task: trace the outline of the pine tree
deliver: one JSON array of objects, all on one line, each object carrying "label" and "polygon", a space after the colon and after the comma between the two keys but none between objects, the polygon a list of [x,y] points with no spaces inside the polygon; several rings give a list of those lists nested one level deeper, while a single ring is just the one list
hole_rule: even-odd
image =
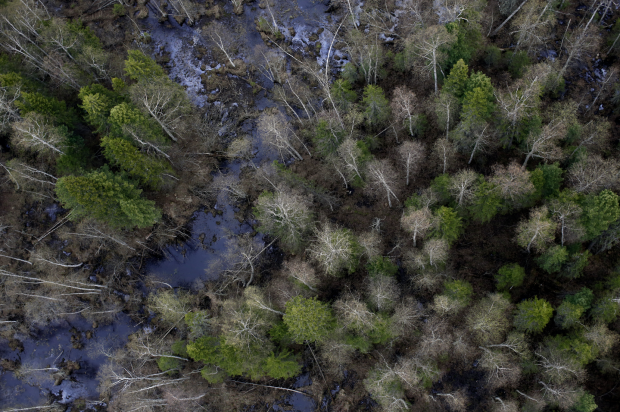
[{"label": "pine tree", "polygon": [[101,145],[104,150],[104,155],[110,162],[137,179],[143,184],[151,188],[157,189],[162,183],[162,177],[163,173],[172,174],[172,169],[164,160],[153,157],[143,153],[129,142],[121,138],[112,138],[108,136],[101,139]]},{"label": "pine tree", "polygon": [[164,76],[165,74],[161,66],[158,65],[155,61],[148,57],[140,50],[129,50],[127,59],[125,62],[125,73],[132,79],[136,81],[152,79],[159,76]]},{"label": "pine tree", "polygon": [[141,189],[137,189],[135,185],[120,175],[116,175],[105,168],[80,176],[68,176],[58,179],[56,190],[57,195],[64,207],[73,210],[73,218],[90,216],[114,227],[149,227],[159,220],[161,215],[154,202],[140,198]]},{"label": "pine tree", "polygon": [[383,91],[379,86],[371,85],[367,85],[364,89],[364,93],[362,102],[364,106],[364,114],[368,125],[374,128],[379,127],[388,122],[390,115],[390,104]]},{"label": "pine tree", "polygon": [[295,342],[297,343],[312,342],[321,342],[327,338],[335,326],[335,319],[329,306],[315,298],[305,298],[301,296],[296,296],[287,302],[285,313],[283,320]]},{"label": "pine tree", "polygon": [[517,305],[517,312],[514,318],[514,324],[516,328],[524,332],[539,333],[542,331],[550,320],[553,314],[553,308],[546,300],[535,297],[524,301]]}]

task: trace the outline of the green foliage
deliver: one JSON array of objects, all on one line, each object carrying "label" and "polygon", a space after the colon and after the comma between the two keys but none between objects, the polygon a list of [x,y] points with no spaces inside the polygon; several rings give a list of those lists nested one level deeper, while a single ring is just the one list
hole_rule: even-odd
[{"label": "green foliage", "polygon": [[127,86],[125,82],[122,79],[118,78],[112,78],[111,83],[112,81],[112,87],[114,91],[120,95],[124,95],[127,91]]},{"label": "green foliage", "polygon": [[85,170],[89,168],[91,161],[91,154],[85,144],[83,138],[76,134],[68,133],[63,146],[64,154],[60,155],[56,160],[56,171],[61,176],[72,174],[81,174],[83,170]]},{"label": "green foliage", "polygon": [[608,50],[610,49],[617,54],[620,49],[620,18],[617,18],[610,32],[609,36],[606,40],[606,47]]},{"label": "green foliage", "polygon": [[264,361],[263,368],[265,374],[274,379],[286,379],[297,375],[301,372],[302,366],[298,361],[298,357],[287,351],[283,351],[276,355],[272,352]]},{"label": "green foliage", "polygon": [[555,273],[559,272],[562,266],[568,259],[569,254],[566,248],[559,245],[555,245],[547,250],[547,251],[537,258],[537,262],[540,267],[544,270],[549,273]]},{"label": "green foliage", "polygon": [[393,62],[395,69],[402,73],[406,72],[408,68],[407,57],[404,51],[402,51],[397,53],[393,54]]},{"label": "green foliage", "polygon": [[141,190],[123,176],[115,174],[104,168],[81,176],[68,176],[58,179],[56,187],[57,196],[65,208],[73,210],[73,218],[89,216],[115,227],[137,227],[141,228],[151,226],[159,220],[161,215],[159,210],[155,206],[154,202],[140,198]]},{"label": "green foliage", "polygon": [[108,118],[110,115],[110,110],[114,107],[124,102],[124,98],[114,91],[108,89],[99,84],[94,84],[81,88],[78,96],[82,101],[82,105],[78,106],[86,112],[85,118],[90,125],[97,128],[97,132],[102,132],[108,125]]},{"label": "green foliage", "polygon": [[543,164],[538,166],[534,171],[530,173],[530,179],[536,188],[536,192],[533,197],[537,199],[543,198],[545,199],[559,196],[560,192],[560,188],[564,179],[562,175],[564,171],[557,163],[552,164]]},{"label": "green foliage", "polygon": [[495,277],[497,284],[497,288],[500,290],[505,290],[510,289],[514,287],[518,287],[522,285],[525,277],[525,271],[523,267],[516,263],[508,264],[503,266],[498,270],[498,274]]},{"label": "green foliage", "polygon": [[167,372],[171,374],[175,372],[180,369],[181,361],[180,359],[164,356],[162,356],[157,359],[157,364],[159,368],[162,372]]},{"label": "green foliage", "polygon": [[165,75],[163,69],[153,60],[147,56],[140,50],[129,50],[127,60],[125,60],[125,73],[132,79],[136,81],[147,81],[156,77]]},{"label": "green foliage", "polygon": [[448,57],[446,67],[451,67],[461,59],[468,64],[479,49],[482,42],[482,37],[479,24],[472,22],[471,23],[460,20],[459,21],[446,24],[446,28],[448,32],[457,36],[457,41],[451,45],[447,53]]},{"label": "green foliage", "polygon": [[18,74],[14,72],[10,72],[5,74],[0,74],[0,87],[9,88],[15,87],[21,85],[23,80],[22,78],[23,77]]},{"label": "green foliage", "polygon": [[508,70],[513,78],[521,78],[525,72],[527,68],[531,63],[531,62],[526,51],[522,50],[513,54],[509,61]]},{"label": "green foliage", "polygon": [[47,117],[57,124],[65,125],[71,128],[76,123],[77,118],[73,110],[68,108],[67,107],[65,102],[53,98],[49,98],[38,92],[31,93],[25,92],[21,92],[21,100],[17,100],[15,104],[20,110],[21,115],[24,116],[28,113],[35,112]]},{"label": "green foliage", "polygon": [[104,155],[110,162],[137,179],[146,186],[155,189],[159,188],[162,183],[162,174],[166,173],[173,174],[171,167],[163,160],[145,154],[126,140],[121,138],[112,138],[108,136],[101,139],[101,145],[104,150]]},{"label": "green foliage", "polygon": [[502,61],[502,52],[500,48],[492,44],[487,46],[485,55],[484,60],[488,68],[497,68],[501,65]]},{"label": "green foliage", "polygon": [[390,111],[390,105],[389,101],[385,96],[383,91],[379,86],[371,85],[367,85],[364,89],[363,97],[362,101],[364,109],[364,115],[368,125],[374,128],[379,127],[385,124],[389,121]]},{"label": "green foliage", "polygon": [[618,315],[619,307],[618,303],[614,302],[610,297],[606,296],[597,300],[594,304],[590,312],[593,319],[598,322],[605,323],[609,323],[613,322],[617,319]]},{"label": "green foliage", "polygon": [[392,262],[389,258],[380,256],[379,256],[372,259],[366,266],[367,271],[371,277],[382,276],[395,276],[398,270],[398,266]]},{"label": "green foliage", "polygon": [[481,179],[476,188],[474,196],[468,208],[469,213],[472,219],[481,223],[488,223],[498,212],[502,205],[502,200],[498,193],[496,186],[491,183]]},{"label": "green foliage", "polygon": [[579,325],[579,320],[584,312],[584,308],[582,306],[574,304],[566,300],[565,299],[557,309],[556,314],[554,320],[557,326],[563,329],[567,329]]},{"label": "green foliage", "polygon": [[620,208],[618,200],[618,195],[609,190],[604,190],[597,195],[586,195],[581,203],[583,210],[581,221],[586,231],[585,240],[591,240],[607,229],[611,223],[617,220],[620,216]]},{"label": "green foliage", "polygon": [[284,322],[280,321],[275,324],[268,332],[271,340],[280,345],[285,346],[289,345],[293,341],[290,334],[288,328]]},{"label": "green foliage", "polygon": [[330,127],[329,123],[325,120],[321,119],[317,121],[312,139],[313,145],[317,154],[322,157],[326,157],[335,152],[346,136],[346,133],[342,130],[336,130]]},{"label": "green foliage", "polygon": [[75,20],[66,22],[66,26],[69,32],[74,34],[78,36],[82,43],[82,47],[86,46],[91,47],[97,49],[103,49],[100,41],[96,34],[88,27],[84,25],[80,19]]},{"label": "green foliage", "polygon": [[110,115],[109,120],[111,133],[115,136],[120,136],[127,135],[130,131],[146,141],[162,143],[166,144],[167,140],[160,127],[152,120],[148,118],[139,110],[133,105],[126,103],[122,103],[110,109]]},{"label": "green foliage", "polygon": [[362,353],[368,353],[372,348],[372,344],[369,339],[363,336],[355,335],[346,335],[344,340],[346,344],[351,346]]},{"label": "green foliage", "polygon": [[392,331],[390,318],[385,315],[381,314],[374,319],[373,326],[369,331],[368,329],[367,335],[370,342],[375,345],[381,345],[385,344],[394,338]]},{"label": "green foliage", "polygon": [[451,199],[451,195],[449,191],[449,188],[451,180],[449,174],[442,174],[433,179],[430,186],[435,194],[437,195],[439,204],[443,204],[447,202]]},{"label": "green foliage", "polygon": [[437,219],[437,223],[436,227],[433,231],[433,236],[441,238],[445,240],[449,243],[452,243],[458,239],[463,230],[462,220],[454,209],[448,207],[442,206],[434,213]]},{"label": "green foliage", "polygon": [[514,319],[514,325],[518,330],[531,333],[540,333],[545,327],[547,325],[553,314],[553,308],[546,300],[535,297],[534,298],[526,300],[518,304],[516,313]]},{"label": "green foliage", "polygon": [[595,348],[583,338],[581,336],[575,335],[568,336],[556,335],[556,336],[545,338],[545,345],[549,348],[555,349],[563,353],[576,362],[583,366],[584,366],[591,362],[595,357]]},{"label": "green foliage", "polygon": [[482,88],[477,87],[472,90],[466,92],[463,101],[461,116],[462,120],[466,122],[485,120],[489,120],[495,108],[493,101],[494,99],[493,94],[489,94]]},{"label": "green foliage", "polygon": [[582,253],[576,253],[572,255],[562,269],[561,276],[568,278],[573,279],[579,278],[583,273],[583,271],[587,265],[589,257],[591,256],[590,252],[587,250]]},{"label": "green foliage", "polygon": [[353,63],[349,62],[350,63],[346,63],[342,69],[341,76],[344,81],[348,82],[349,86],[355,83],[360,77],[357,67]]},{"label": "green foliage", "polygon": [[211,323],[210,318],[208,312],[204,311],[195,311],[186,313],[184,317],[184,321],[189,330],[189,337],[192,339],[196,339],[204,336],[208,334],[211,330]]},{"label": "green foliage", "polygon": [[570,412],[594,412],[598,407],[595,401],[595,396],[587,392],[584,392],[577,400],[575,404],[571,407]]},{"label": "green foliage", "polygon": [[473,294],[473,289],[472,285],[468,282],[460,280],[454,280],[452,281],[445,281],[443,287],[444,287],[443,294],[452,300],[458,302],[459,306],[466,306],[470,303],[471,299],[471,295]]},{"label": "green foliage", "polygon": [[[352,103],[357,99],[357,93],[353,90],[350,82],[344,79],[338,79],[334,81],[331,87],[331,91],[332,97],[337,105],[344,110],[348,110]],[[346,65],[347,67],[350,63]]]},{"label": "green foliage", "polygon": [[122,17],[126,15],[126,11],[124,6],[122,4],[116,3],[113,7],[113,11],[114,15],[119,16],[117,17]]},{"label": "green foliage", "polygon": [[180,341],[175,341],[171,346],[172,353],[177,356],[182,357],[187,357],[189,356],[187,352],[187,342],[184,340],[178,340]]},{"label": "green foliage", "polygon": [[463,59],[459,59],[452,67],[444,83],[442,91],[445,91],[460,99],[463,97],[466,90],[467,82],[469,77],[468,72],[468,66]]},{"label": "green foliage", "polygon": [[335,326],[335,319],[329,306],[315,298],[305,298],[298,295],[291,299],[286,304],[286,308],[283,320],[296,343],[313,342],[321,342],[327,338]]},{"label": "green foliage", "polygon": [[565,301],[578,306],[582,307],[585,312],[590,309],[592,305],[594,298],[594,294],[592,290],[584,286],[580,291],[575,294],[566,297]]}]

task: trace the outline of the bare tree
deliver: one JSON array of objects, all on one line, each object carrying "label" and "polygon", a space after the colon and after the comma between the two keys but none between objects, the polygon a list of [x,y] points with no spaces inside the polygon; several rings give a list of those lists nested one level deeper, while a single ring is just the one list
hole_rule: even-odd
[{"label": "bare tree", "polygon": [[408,187],[410,180],[410,176],[411,174],[415,175],[420,168],[422,163],[425,158],[425,146],[421,143],[417,141],[405,141],[397,149],[400,156],[400,159],[404,166],[406,171],[406,184]]},{"label": "bare tree", "polygon": [[511,162],[508,166],[494,165],[493,170],[493,175],[490,179],[490,182],[498,187],[501,198],[513,208],[519,208],[523,206],[527,200],[528,196],[532,195],[536,189],[531,181],[529,172],[521,167],[515,162]]},{"label": "bare tree", "polygon": [[303,261],[298,258],[285,261],[283,265],[284,272],[295,280],[301,283],[310,289],[311,291],[316,292],[318,285],[319,287],[320,280],[312,266],[307,262]]},{"label": "bare tree", "polygon": [[244,287],[250,286],[254,279],[258,274],[258,260],[260,256],[271,244],[264,246],[261,241],[247,233],[234,237],[228,239],[227,253],[215,262],[206,270],[211,273],[222,273],[222,280],[218,292],[223,292],[230,284],[239,283]]},{"label": "bare tree", "polygon": [[551,39],[553,26],[555,23],[555,16],[552,3],[544,0],[530,0],[522,9],[522,10],[513,21],[511,34],[517,34],[517,43],[514,50],[514,54],[523,46],[528,47],[528,52],[533,48],[546,44]]},{"label": "bare tree", "polygon": [[4,87],[0,87],[0,132],[4,132],[9,130],[12,123],[20,119],[19,113],[15,103],[19,98],[21,93],[19,88],[15,88],[14,90]]},{"label": "bare tree", "polygon": [[374,160],[368,163],[366,168],[368,177],[368,183],[367,190],[374,194],[384,192],[387,197],[389,207],[392,207],[392,197],[397,201],[399,201],[395,193],[397,182],[397,175],[390,162],[387,158],[383,160]]},{"label": "bare tree", "polygon": [[12,140],[15,145],[23,149],[31,149],[40,153],[45,153],[64,154],[60,147],[66,137],[48,120],[42,114],[34,113],[29,113],[20,121],[15,121],[12,125],[13,131]]},{"label": "bare tree", "polygon": [[584,125],[576,142],[577,146],[573,151],[573,154],[582,147],[587,149],[589,153],[596,152],[600,153],[609,147],[609,141],[611,128],[611,124],[607,121],[599,119],[589,121],[586,125]]},{"label": "bare tree", "polygon": [[395,304],[400,294],[400,289],[396,281],[393,277],[385,276],[380,276],[372,277],[369,281],[367,292],[368,300],[375,310],[382,312],[391,310]]},{"label": "bare tree", "polygon": [[519,380],[521,376],[521,370],[518,364],[518,360],[513,355],[498,350],[494,350],[483,347],[479,347],[483,352],[480,362],[480,366],[487,371],[487,383],[490,388],[496,388],[506,386],[515,385]]},{"label": "bare tree", "polygon": [[484,153],[495,146],[495,134],[490,127],[488,123],[484,122],[477,122],[461,122],[451,134],[450,136],[455,142],[461,152],[470,153],[468,163],[470,165],[475,155],[479,153]]},{"label": "bare tree", "polygon": [[280,188],[274,193],[263,193],[258,199],[256,203],[256,216],[261,222],[261,229],[278,238],[284,248],[294,251],[299,251],[305,239],[306,234],[312,230],[313,224],[313,218],[307,200],[285,188]]},{"label": "bare tree", "polygon": [[448,242],[443,239],[432,239],[425,242],[423,249],[424,254],[428,260],[428,264],[435,267],[439,264],[443,264],[447,260],[449,252],[449,246]]},{"label": "bare tree", "polygon": [[456,36],[448,32],[445,26],[441,25],[433,25],[419,31],[411,37],[407,39],[406,50],[411,56],[415,64],[432,74],[434,85],[435,94],[438,94],[438,70],[448,56],[445,52],[446,46],[456,41]]},{"label": "bare tree", "polygon": [[303,160],[303,158],[295,148],[293,144],[293,138],[297,138],[281,113],[275,114],[263,114],[260,118],[258,124],[259,131],[269,144],[276,148],[283,160],[284,151],[298,160]]},{"label": "bare tree", "polygon": [[326,223],[322,228],[316,231],[316,239],[314,245],[309,248],[310,255],[321,265],[325,272],[331,275],[336,275],[345,268],[353,268],[357,263],[356,240],[353,234],[349,230],[336,228]]},{"label": "bare tree", "polygon": [[450,166],[453,161],[456,154],[456,150],[452,142],[446,138],[440,138],[435,141],[432,152],[433,157],[438,161],[438,165],[443,174],[447,172]]},{"label": "bare tree", "polygon": [[501,342],[504,338],[506,333],[511,326],[510,318],[509,316],[513,308],[509,300],[499,293],[494,293],[476,303],[471,309],[466,317],[466,321],[468,328],[475,337],[478,342],[484,345]]},{"label": "bare tree", "polygon": [[229,28],[228,26],[221,22],[215,20],[206,27],[207,34],[216,45],[220,49],[234,69],[236,67],[231,56],[235,47],[237,47],[238,40],[233,32]]},{"label": "bare tree", "polygon": [[528,220],[525,220],[520,223],[517,228],[516,240],[519,245],[526,248],[529,253],[532,247],[538,251],[544,251],[549,243],[553,242],[555,230],[555,226],[552,221],[548,217],[548,210],[546,206],[541,206],[541,207],[530,210],[530,216]]},{"label": "bare tree", "polygon": [[423,238],[434,225],[432,213],[428,207],[424,207],[420,209],[412,211],[408,211],[401,217],[401,224],[405,230],[412,234],[414,248],[416,247],[418,238]]},{"label": "bare tree", "polygon": [[469,203],[474,196],[475,192],[474,185],[478,177],[478,174],[472,170],[468,169],[464,169],[450,177],[450,182],[448,189],[451,194],[455,199],[457,203],[457,206],[462,207]]},{"label": "bare tree", "polygon": [[620,164],[614,159],[604,160],[601,156],[593,154],[573,164],[568,171],[568,180],[572,188],[576,191],[582,193],[595,193],[603,189],[615,187],[618,183],[618,179],[620,174]]},{"label": "bare tree", "polygon": [[352,62],[357,66],[359,71],[363,76],[366,84],[376,84],[380,69],[385,59],[383,48],[383,41],[379,37],[379,33],[367,33],[357,30],[352,30],[347,33],[346,41],[348,50]]},{"label": "bare tree", "polygon": [[530,158],[537,158],[549,161],[561,159],[563,155],[561,150],[558,146],[559,141],[566,136],[568,124],[574,117],[576,107],[570,104],[553,107],[549,114],[550,119],[540,132],[537,133],[531,132],[525,140],[523,144],[526,157],[522,167],[525,168]]},{"label": "bare tree", "polygon": [[556,220],[557,220],[561,237],[561,244],[563,247],[565,240],[571,243],[577,241],[583,234],[584,230],[579,220],[582,213],[582,210],[578,203],[570,199],[556,199],[551,200],[548,206],[550,211]]},{"label": "bare tree", "polygon": [[347,137],[338,148],[337,152],[344,165],[344,171],[348,180],[351,181],[357,178],[362,182],[364,181],[363,174],[363,168],[362,151],[359,147],[354,139]]},{"label": "bare tree", "polygon": [[438,124],[441,130],[446,130],[446,138],[448,137],[450,129],[456,121],[460,109],[459,102],[451,93],[441,92],[434,102],[434,109]]},{"label": "bare tree", "polygon": [[185,120],[191,111],[191,104],[184,89],[179,85],[174,83],[164,75],[147,81],[141,81],[134,85],[130,90],[131,99],[140,109],[153,118],[173,141],[177,142],[177,136],[185,124]]},{"label": "bare tree", "polygon": [[573,64],[584,59],[593,52],[597,50],[600,43],[600,36],[598,36],[598,27],[590,25],[594,19],[601,4],[599,3],[586,24],[580,26],[569,36],[564,35],[563,42],[566,44],[567,54],[565,63],[559,71],[557,75],[557,81],[561,78],[569,67]]},{"label": "bare tree", "polygon": [[335,313],[340,322],[349,330],[365,333],[373,329],[376,316],[373,312],[369,310],[366,304],[359,298],[361,297],[348,293],[336,301],[333,305]]},{"label": "bare tree", "polygon": [[393,90],[393,96],[391,102],[392,113],[397,123],[401,124],[408,129],[410,136],[414,136],[414,127],[418,117],[415,112],[418,105],[416,95],[405,86],[400,86]]},{"label": "bare tree", "polygon": [[511,86],[503,90],[497,89],[494,91],[497,102],[497,106],[506,122],[507,126],[507,133],[509,140],[506,146],[510,147],[518,130],[518,123],[529,115],[537,110],[540,105],[540,96],[542,92],[542,86],[551,72],[551,66],[545,63],[540,63],[529,68],[526,73],[523,79],[518,80]]}]

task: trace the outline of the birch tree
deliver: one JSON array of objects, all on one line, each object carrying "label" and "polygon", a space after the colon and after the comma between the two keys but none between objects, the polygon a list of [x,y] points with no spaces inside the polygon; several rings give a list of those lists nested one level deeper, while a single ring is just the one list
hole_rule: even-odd
[{"label": "birch tree", "polygon": [[566,48],[566,60],[564,64],[557,74],[557,81],[559,81],[564,75],[567,69],[577,62],[581,61],[589,55],[597,50],[600,43],[600,36],[598,36],[598,27],[590,25],[597,15],[597,12],[601,5],[600,2],[586,23],[579,26],[574,32],[567,36],[565,35],[563,41]]},{"label": "birch tree", "polygon": [[463,207],[467,205],[473,198],[475,193],[475,189],[474,185],[478,177],[478,174],[472,170],[468,169],[464,169],[450,177],[450,181],[448,189],[451,194],[455,199],[458,206]]},{"label": "birch tree", "polygon": [[218,21],[214,21],[206,27],[207,34],[221,51],[234,69],[236,67],[231,56],[238,42],[234,33],[223,23]]},{"label": "birch tree", "polygon": [[568,104],[569,105],[556,106],[550,111],[548,123],[544,125],[541,131],[537,132],[530,132],[523,143],[523,153],[527,155],[522,167],[525,168],[531,158],[536,158],[548,161],[558,160],[562,158],[562,152],[558,145],[561,139],[565,138],[569,121],[574,118],[575,113],[575,109],[574,105]]},{"label": "birch tree", "polygon": [[14,103],[20,98],[20,89],[18,88],[11,90],[7,87],[0,87],[0,133],[10,130],[12,123],[20,119],[19,112]]},{"label": "birch tree", "polygon": [[496,135],[487,122],[477,121],[470,122],[462,121],[452,133],[451,132],[450,138],[454,140],[458,149],[466,154],[469,153],[469,157],[468,164],[471,164],[475,155],[487,152],[496,146]]},{"label": "birch tree", "polygon": [[620,177],[620,164],[613,158],[606,160],[597,154],[593,154],[573,164],[568,171],[568,180],[570,187],[579,193],[596,193],[604,189],[617,187]]},{"label": "birch tree", "polygon": [[548,208],[554,218],[558,224],[558,228],[560,232],[561,246],[564,246],[565,241],[569,243],[576,242],[584,234],[584,229],[579,221],[582,213],[582,209],[577,202],[577,196],[571,194],[570,191],[565,191],[561,193],[559,198],[552,199],[549,203]]},{"label": "birch tree", "polygon": [[428,207],[424,207],[417,210],[408,210],[401,218],[401,226],[412,235],[413,245],[416,248],[418,239],[423,239],[425,236],[434,225],[432,213]]},{"label": "birch tree", "polygon": [[302,197],[281,189],[274,193],[270,193],[266,192],[260,195],[257,201],[255,212],[256,217],[261,223],[259,230],[264,231],[279,239],[282,246],[289,251],[300,251],[306,236],[312,229],[313,217],[311,211],[306,202]]},{"label": "birch tree", "polygon": [[405,141],[397,148],[401,163],[405,167],[406,175],[406,185],[408,186],[410,182],[410,176],[413,175],[415,176],[419,170],[425,158],[425,146],[421,143],[417,141]]},{"label": "birch tree", "polygon": [[447,32],[446,26],[440,25],[434,25],[421,30],[406,40],[406,49],[415,66],[419,67],[430,73],[433,79],[435,94],[438,95],[438,83],[440,67],[446,60],[448,56],[445,52],[446,46],[450,45],[456,41],[456,36]]},{"label": "birch tree", "polygon": [[450,166],[453,161],[456,154],[456,150],[453,143],[446,138],[440,138],[435,141],[432,152],[433,157],[437,160],[440,170],[442,170],[442,174],[445,174],[448,170]]},{"label": "birch tree", "polygon": [[295,147],[293,138],[296,137],[290,127],[281,113],[275,114],[263,114],[260,118],[258,124],[258,130],[269,144],[277,149],[283,161],[284,161],[283,153],[287,153],[297,160],[303,160],[303,158]]},{"label": "birch tree", "polygon": [[367,168],[368,184],[367,189],[370,193],[377,194],[382,192],[386,195],[389,207],[392,207],[392,199],[399,201],[394,191],[396,190],[397,182],[397,174],[388,159],[382,160],[374,160],[368,163]]},{"label": "birch tree", "polygon": [[393,92],[391,103],[392,113],[396,122],[400,124],[408,130],[410,136],[416,136],[414,130],[419,116],[415,113],[418,105],[416,95],[405,86],[398,86]]},{"label": "birch tree", "polygon": [[526,248],[529,254],[532,248],[539,252],[544,251],[554,238],[556,226],[548,216],[548,210],[546,206],[542,206],[531,210],[529,220],[524,220],[518,224],[516,235],[516,240],[519,246]]},{"label": "birch tree", "polygon": [[490,179],[491,183],[497,186],[500,196],[507,205],[511,208],[519,208],[524,207],[529,197],[537,190],[531,181],[529,172],[521,167],[515,162],[511,162],[508,166],[496,165],[493,168],[493,174]]},{"label": "birch tree", "polygon": [[347,137],[338,148],[337,152],[344,165],[344,169],[346,176],[349,181],[357,181],[361,186],[364,181],[363,173],[364,169],[365,157],[363,152],[358,143],[350,137]]},{"label": "birch tree", "polygon": [[315,232],[315,239],[313,245],[310,246],[309,253],[317,262],[327,274],[335,276],[345,269],[352,271],[357,265],[357,260],[360,252],[358,243],[355,237],[349,229],[337,228],[329,224],[325,224]]},{"label": "birch tree", "polygon": [[150,115],[159,125],[164,131],[169,138],[176,142],[180,133],[185,125],[185,121],[191,112],[191,104],[184,89],[179,85],[173,82],[165,76],[158,76],[148,80],[144,80],[139,82],[130,89],[130,95],[132,100],[146,115]]},{"label": "birch tree", "polygon": [[13,133],[11,139],[15,146],[22,149],[31,149],[41,154],[51,153],[55,155],[60,155],[65,153],[60,149],[66,137],[62,130],[56,127],[42,115],[35,112],[29,112],[21,121],[17,121],[12,124]]},{"label": "birch tree", "polygon": [[545,44],[552,39],[552,30],[556,20],[552,2],[544,0],[530,0],[524,6],[513,21],[511,26],[512,30],[511,34],[516,34],[517,42],[513,54],[517,52],[522,47],[527,47],[529,54],[532,49]]}]

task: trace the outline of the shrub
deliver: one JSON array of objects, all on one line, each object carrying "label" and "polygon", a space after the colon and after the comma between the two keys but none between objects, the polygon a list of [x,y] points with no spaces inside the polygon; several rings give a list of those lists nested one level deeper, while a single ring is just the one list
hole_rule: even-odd
[{"label": "shrub", "polygon": [[372,259],[366,266],[367,271],[371,277],[382,276],[395,276],[398,270],[398,266],[392,262],[389,258],[380,256]]},{"label": "shrub", "polygon": [[525,277],[525,272],[524,268],[514,262],[513,264],[507,264],[501,267],[498,271],[498,273],[495,277],[496,281],[498,282],[497,287],[500,290],[510,289],[514,287],[518,287],[522,285]]}]

